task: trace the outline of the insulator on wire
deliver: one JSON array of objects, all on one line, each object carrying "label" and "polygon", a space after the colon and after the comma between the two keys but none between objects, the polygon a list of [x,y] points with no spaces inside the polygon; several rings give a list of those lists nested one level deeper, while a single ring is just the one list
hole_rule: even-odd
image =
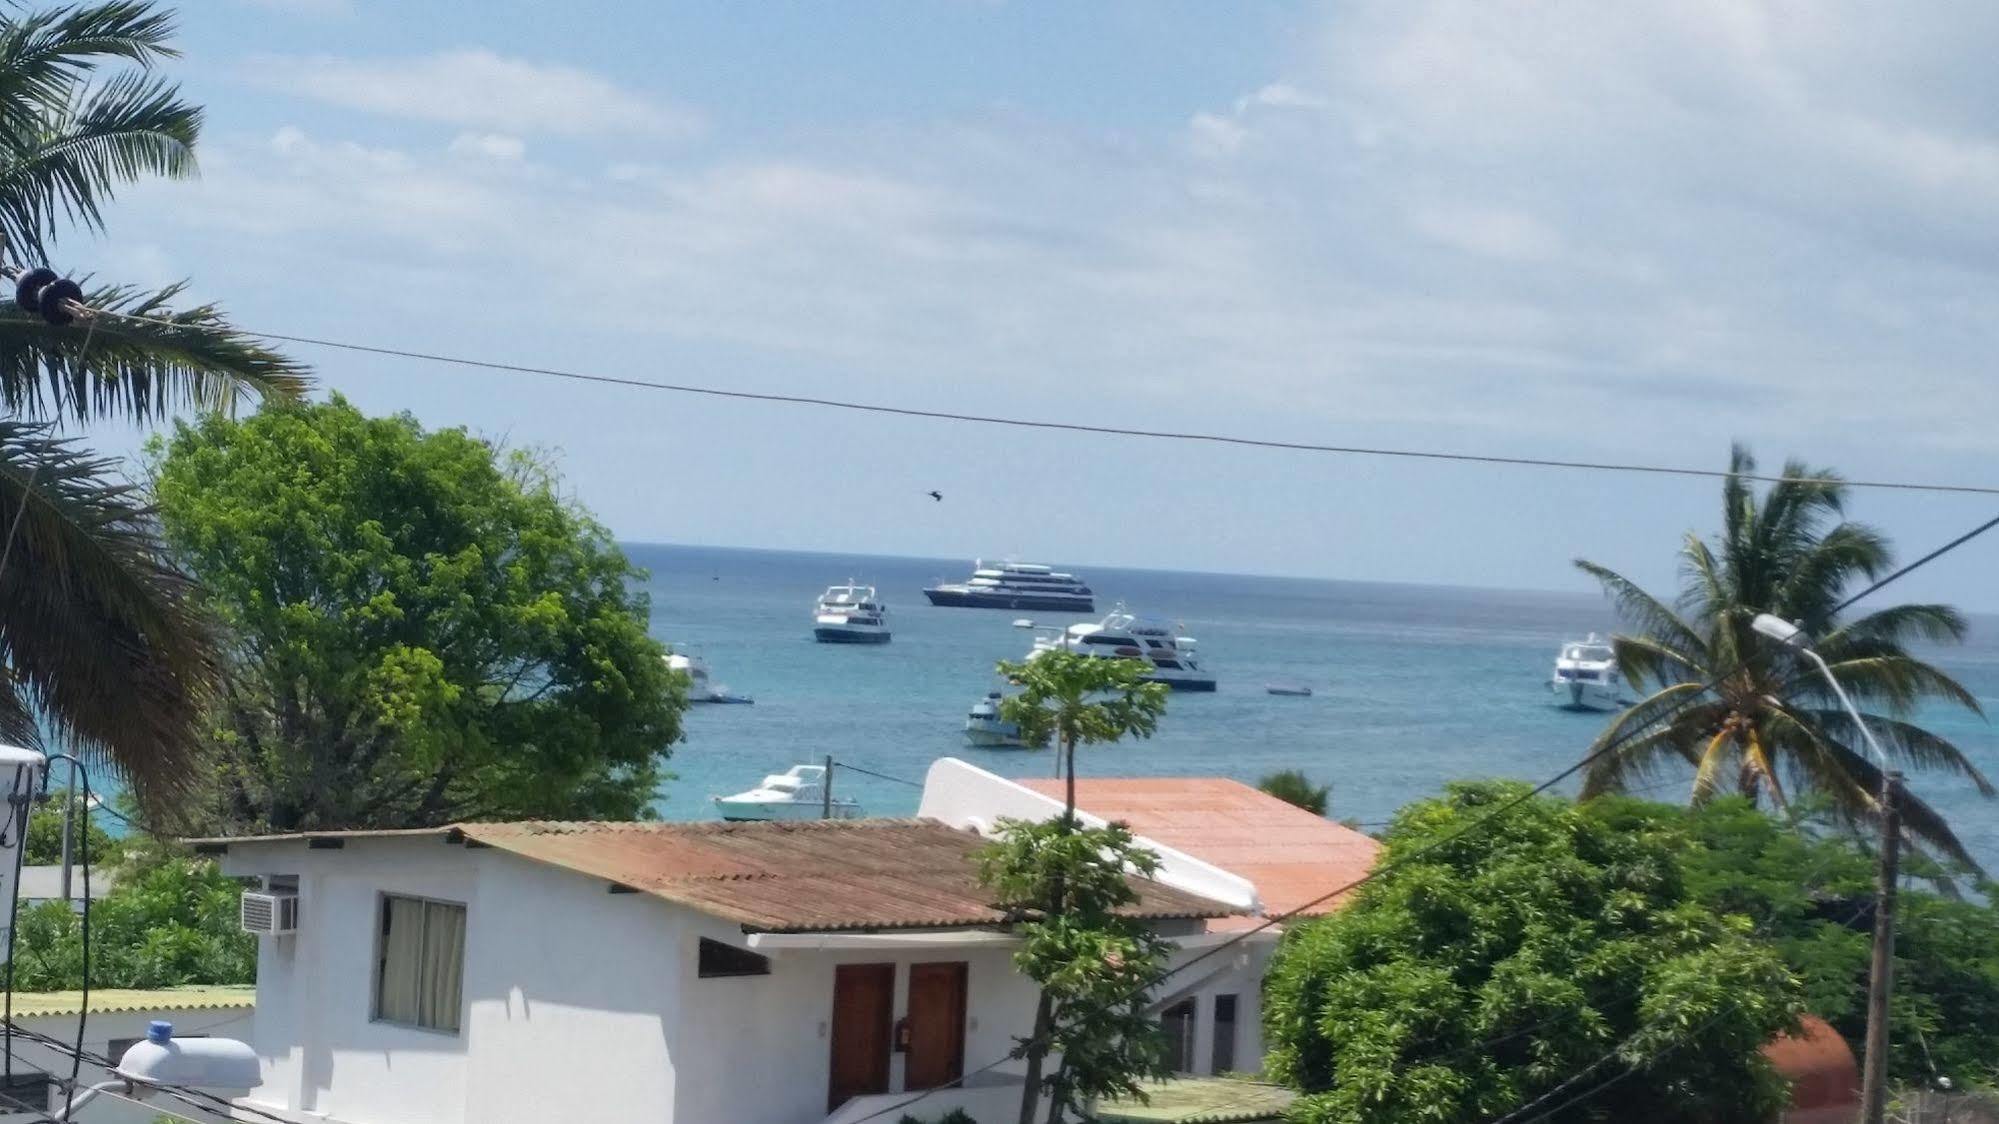
[{"label": "insulator on wire", "polygon": [[38,267],[22,274],[18,279],[16,285],[16,303],[23,311],[41,313],[40,301],[42,290],[60,278],[54,270],[44,267]]},{"label": "insulator on wire", "polygon": [[39,312],[48,323],[59,326],[66,325],[76,320],[76,315],[69,307],[70,302],[81,303],[83,295],[81,287],[73,280],[62,278],[47,284],[38,295]]}]

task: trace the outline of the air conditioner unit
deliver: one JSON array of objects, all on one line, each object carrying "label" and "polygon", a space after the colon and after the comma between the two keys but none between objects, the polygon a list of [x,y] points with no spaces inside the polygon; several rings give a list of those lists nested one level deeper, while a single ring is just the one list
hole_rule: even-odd
[{"label": "air conditioner unit", "polygon": [[244,892],[241,897],[239,917],[241,929],[246,932],[268,936],[294,934],[298,926],[298,894],[291,893]]}]

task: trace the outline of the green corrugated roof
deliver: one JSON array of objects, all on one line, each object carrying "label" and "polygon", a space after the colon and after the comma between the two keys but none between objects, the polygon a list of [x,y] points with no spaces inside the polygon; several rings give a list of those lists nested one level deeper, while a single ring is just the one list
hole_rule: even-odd
[{"label": "green corrugated roof", "polygon": [[1288,1088],[1239,1079],[1210,1077],[1177,1077],[1148,1086],[1149,1104],[1107,1102],[1098,1106],[1098,1117],[1108,1124],[1247,1124],[1251,1122],[1280,1120],[1296,1095]]},{"label": "green corrugated roof", "polygon": [[[194,987],[155,989],[93,989],[89,994],[88,1012],[94,1014],[107,1013],[221,1009],[254,1007],[255,986],[198,986]],[[84,1011],[81,992],[72,990],[52,992],[16,992],[13,997],[13,1010],[16,1016],[46,1016],[75,1015]]]}]

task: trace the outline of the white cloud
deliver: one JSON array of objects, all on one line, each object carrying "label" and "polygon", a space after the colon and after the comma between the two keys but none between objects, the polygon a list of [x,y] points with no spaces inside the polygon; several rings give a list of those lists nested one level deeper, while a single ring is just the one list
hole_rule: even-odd
[{"label": "white cloud", "polygon": [[699,134],[703,119],[693,111],[620,88],[600,76],[572,67],[535,63],[477,48],[401,58],[350,58],[327,55],[259,57],[246,67],[246,77],[261,85],[328,104],[395,117],[511,134],[595,135],[632,133],[677,138]]},{"label": "white cloud", "polygon": [[520,160],[526,153],[526,144],[521,138],[505,134],[495,133],[466,132],[458,135],[449,144],[448,151],[457,155],[478,157],[497,160]]}]

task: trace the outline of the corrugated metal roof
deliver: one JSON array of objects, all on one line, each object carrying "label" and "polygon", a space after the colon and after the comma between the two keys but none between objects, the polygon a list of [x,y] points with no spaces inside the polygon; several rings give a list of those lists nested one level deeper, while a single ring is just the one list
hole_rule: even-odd
[{"label": "corrugated metal roof", "polygon": [[[200,841],[212,847],[251,843],[373,838],[427,834],[481,844],[598,878],[732,921],[751,931],[802,932],[995,926],[1009,920],[978,880],[975,853],[987,842],[975,833],[924,820],[864,820],[710,823],[556,822],[474,823],[421,832],[332,832]],[[1226,905],[1147,880],[1135,880],[1141,900],[1127,915],[1154,920],[1216,918],[1236,912]]]},{"label": "corrugated metal roof", "polygon": [[[1076,783],[1078,808],[1106,819],[1126,823],[1134,832],[1251,880],[1268,915],[1281,915],[1300,908],[1306,916],[1330,913],[1343,904],[1345,895],[1307,906],[1317,899],[1364,876],[1373,866],[1382,845],[1371,837],[1294,806],[1239,781],[1215,777],[1156,777],[1148,778],[1079,778]],[[1026,779],[1016,783],[1058,800],[1064,797],[1062,780]]]},{"label": "corrugated metal roof", "polygon": [[[209,986],[157,989],[91,989],[87,1012],[94,1014],[129,1012],[137,1013],[240,1008],[254,1008],[256,987],[246,986]],[[35,992],[15,991],[12,1009],[17,1016],[73,1016],[84,1011],[81,992],[73,991]]]},{"label": "corrugated metal roof", "polygon": [[1113,1100],[1100,1103],[1096,1117],[1108,1124],[1251,1124],[1283,1120],[1297,1093],[1277,1085],[1223,1077],[1178,1076],[1146,1084],[1147,1103]]}]

